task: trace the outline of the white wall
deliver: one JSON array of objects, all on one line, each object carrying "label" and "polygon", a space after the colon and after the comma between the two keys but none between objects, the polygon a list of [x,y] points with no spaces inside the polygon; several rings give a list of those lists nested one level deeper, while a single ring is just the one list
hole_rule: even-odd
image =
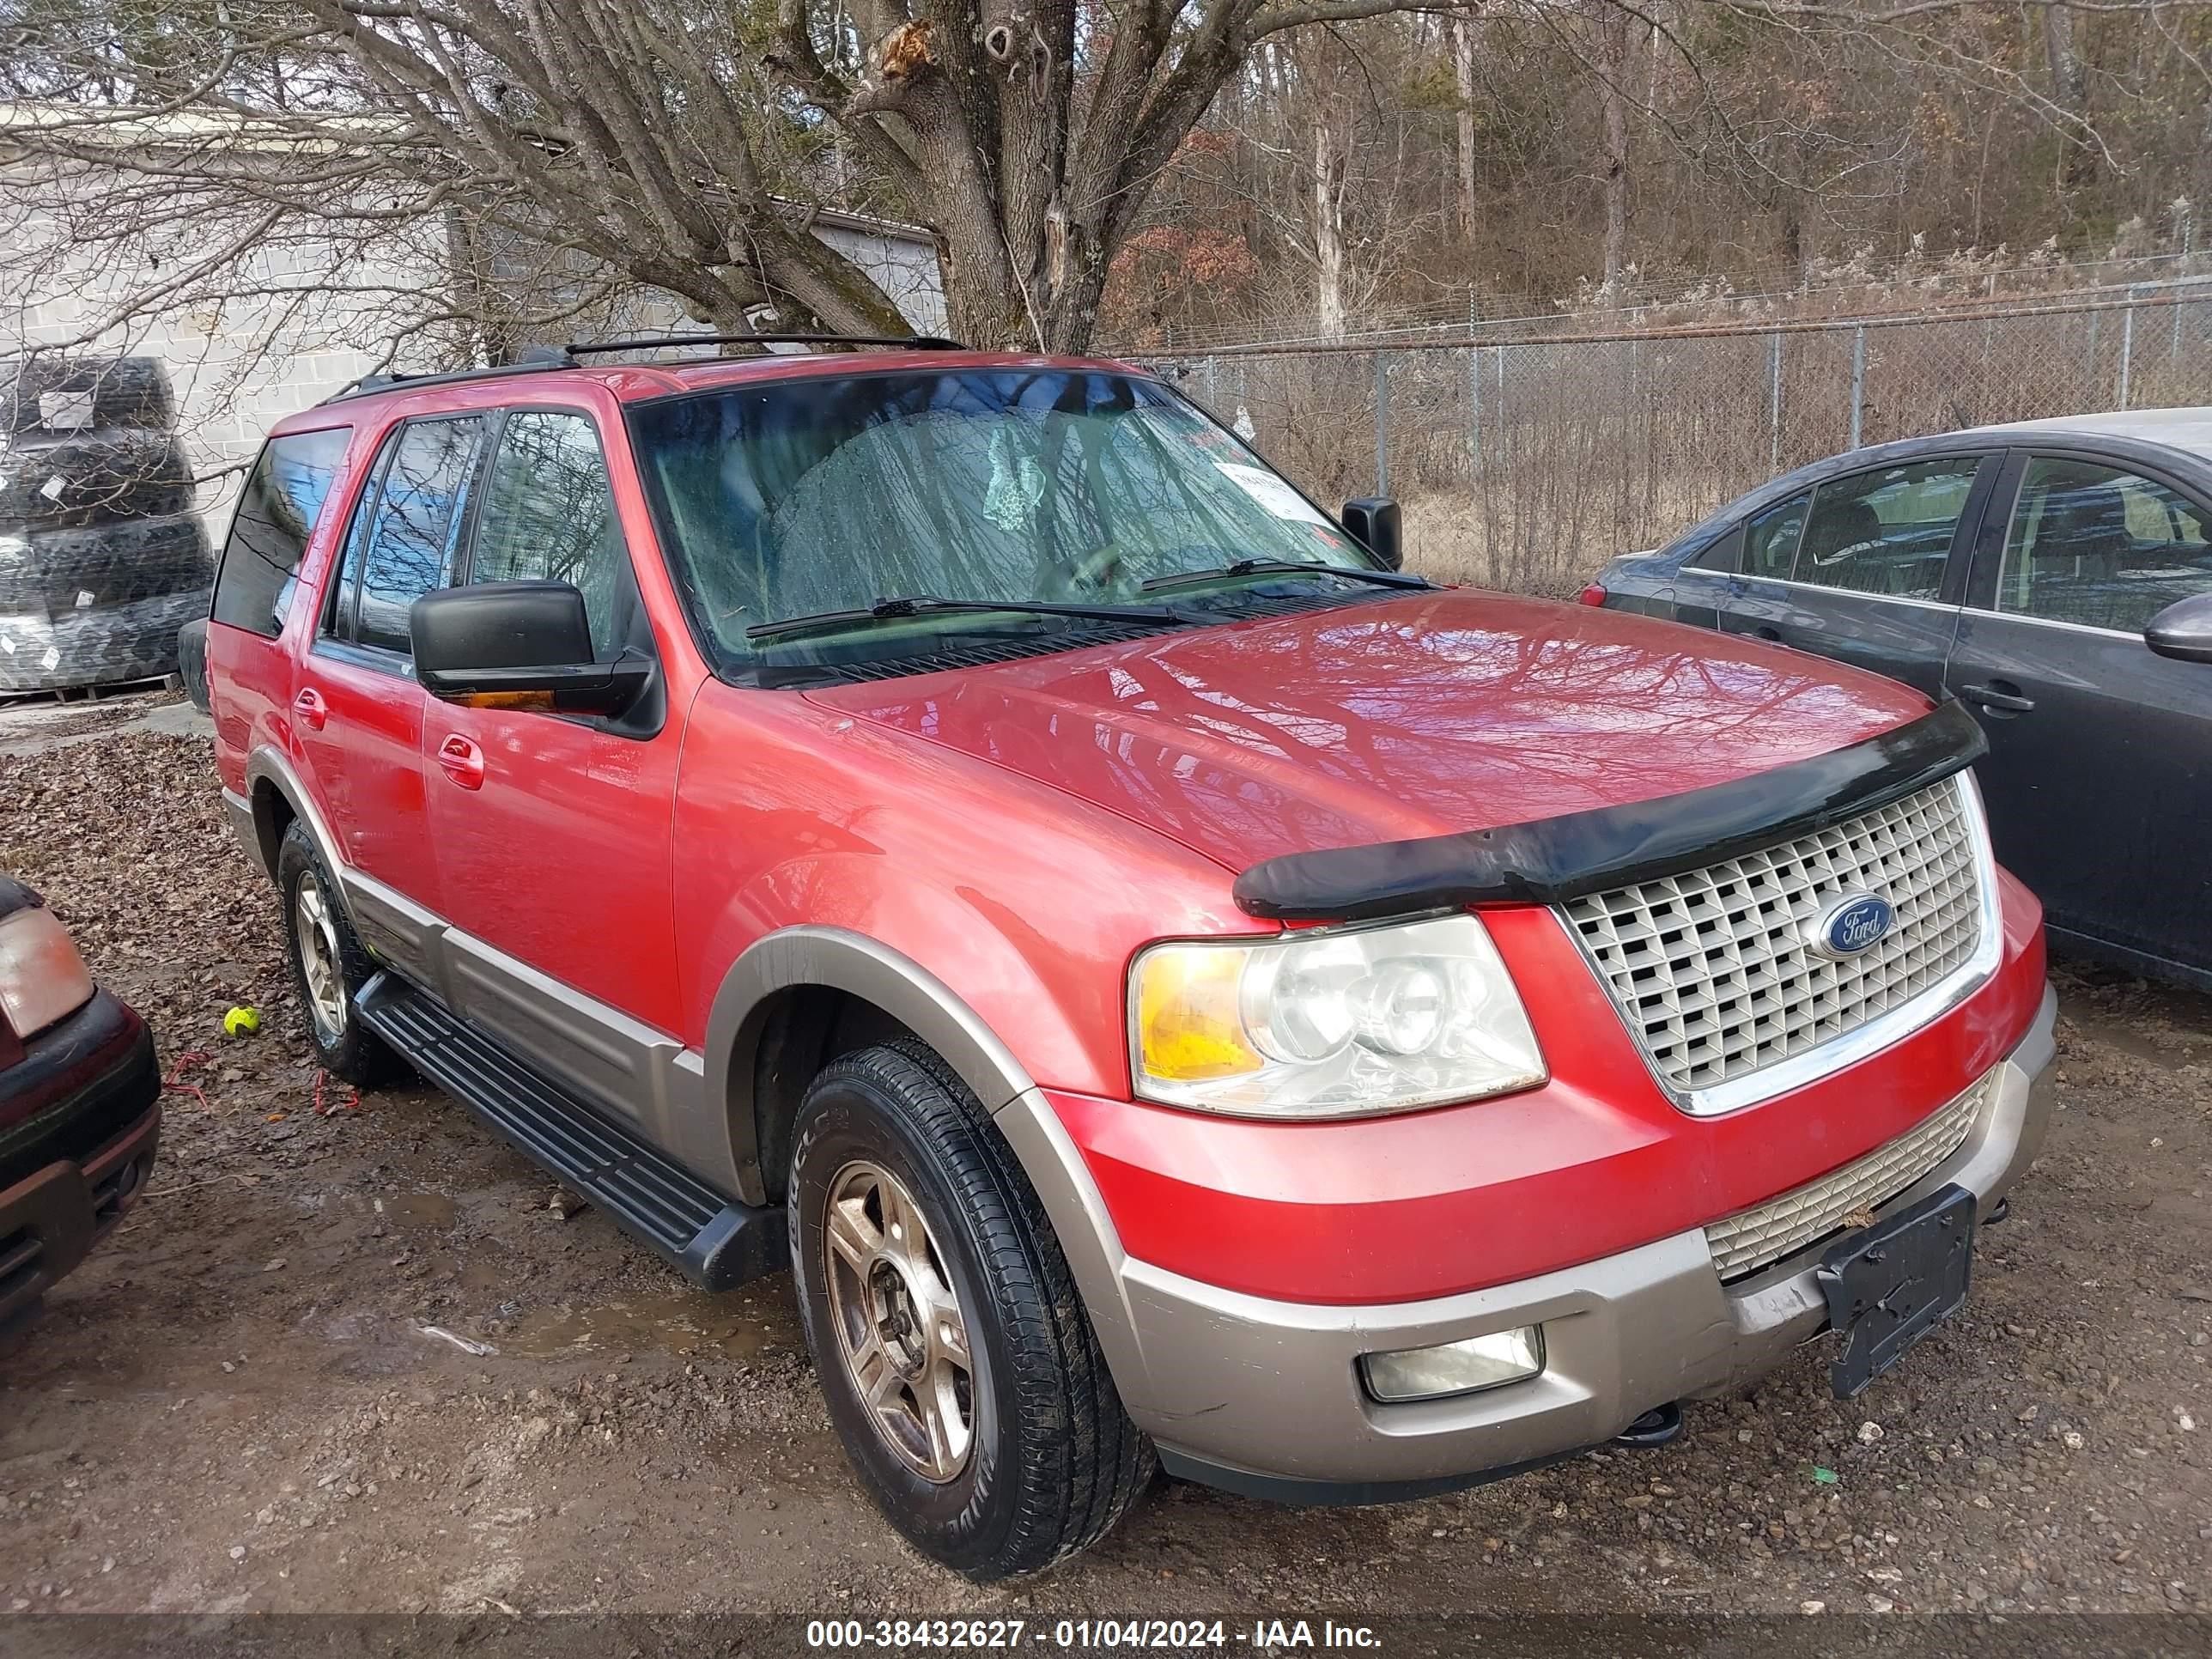
[{"label": "white wall", "polygon": [[948,322],[934,244],[918,237],[871,234],[840,226],[817,223],[814,234],[826,245],[847,257],[884,289],[913,327],[923,333],[944,334]]},{"label": "white wall", "polygon": [[[320,402],[375,367],[403,297],[443,283],[444,231],[441,226],[392,236],[371,254],[336,242],[292,241],[257,254],[246,285],[297,291],[289,297],[167,308],[79,348],[88,355],[153,355],[167,363],[178,400],[179,429],[197,475],[209,480],[199,500],[213,542],[219,546],[244,466],[249,465],[268,428],[284,416]],[[155,271],[106,268],[91,257],[74,257],[60,219],[11,216],[0,246],[0,359],[27,345],[72,343],[125,295],[161,276]],[[914,327],[941,332],[945,315],[933,246],[911,236],[871,234],[842,226],[818,225],[823,241],[860,263],[896,301]],[[633,310],[647,332],[689,326],[679,305],[647,295]],[[399,361],[401,368],[432,366],[441,346],[435,339],[421,342]]]}]

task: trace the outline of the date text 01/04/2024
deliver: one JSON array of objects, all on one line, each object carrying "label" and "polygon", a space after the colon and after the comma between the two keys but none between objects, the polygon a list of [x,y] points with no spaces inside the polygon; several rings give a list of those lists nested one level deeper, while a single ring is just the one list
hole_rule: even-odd
[{"label": "date text 01/04/2024", "polygon": [[1255,1620],[1248,1626],[1221,1620],[1063,1619],[1051,1622],[999,1619],[878,1620],[809,1620],[805,1635],[808,1647],[817,1649],[989,1649],[1043,1644],[1059,1649],[1121,1648],[1164,1650],[1221,1649],[1240,1644],[1267,1650],[1310,1649],[1374,1650],[1381,1645],[1377,1634],[1368,1626],[1304,1620]]}]

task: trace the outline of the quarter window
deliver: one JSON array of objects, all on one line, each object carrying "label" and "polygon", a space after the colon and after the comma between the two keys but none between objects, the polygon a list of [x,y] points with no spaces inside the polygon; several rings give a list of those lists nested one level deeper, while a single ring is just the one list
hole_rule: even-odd
[{"label": "quarter window", "polygon": [[1720,573],[1735,573],[1745,541],[1744,531],[1740,526],[1736,530],[1718,537],[1687,561],[1684,568]]},{"label": "quarter window", "polygon": [[297,571],[352,435],[352,428],[342,427],[274,438],[264,447],[243,490],[231,521],[212,605],[211,619],[275,638],[282,630],[297,583]]},{"label": "quarter window", "polygon": [[482,431],[482,416],[410,422],[389,441],[371,501],[366,495],[349,533],[331,631],[347,636],[347,610],[352,608],[350,635],[357,643],[405,655],[411,651],[409,611],[413,600],[450,582],[455,543],[463,519]]},{"label": "quarter window", "polygon": [[1950,548],[1981,463],[1977,458],[1950,458],[1881,469],[1826,483],[1817,489],[1796,566],[1796,581],[1879,596],[1933,601],[1940,598]]},{"label": "quarter window", "polygon": [[1790,579],[1811,499],[1809,491],[1769,507],[1750,521],[1744,541],[1744,573],[1775,580]]},{"label": "quarter window", "polygon": [[472,582],[556,579],[576,586],[584,596],[595,653],[604,661],[621,649],[624,608],[633,581],[605,459],[592,421],[580,413],[522,410],[507,416],[491,465],[471,555],[470,578]]},{"label": "quarter window", "polygon": [[1996,597],[2000,611],[2133,633],[2140,632],[2156,613],[2183,599],[2212,591],[2212,550],[2206,542],[2207,510],[2162,484],[2128,471],[2086,461],[2037,457],[2027,465],[2011,519]]}]

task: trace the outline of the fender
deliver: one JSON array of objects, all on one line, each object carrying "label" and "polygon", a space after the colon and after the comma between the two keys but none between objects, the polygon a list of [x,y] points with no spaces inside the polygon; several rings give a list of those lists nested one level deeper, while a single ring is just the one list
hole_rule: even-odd
[{"label": "fender", "polygon": [[740,1196],[755,1204],[766,1202],[753,1101],[753,1082],[759,1049],[776,993],[810,985],[847,992],[884,1010],[933,1047],[993,1115],[1035,1086],[1023,1065],[973,1010],[927,968],[860,933],[805,924],[778,930],[749,945],[727,970],[711,1005],[703,1054],[705,1103],[727,1103],[728,1155]]},{"label": "fender", "polygon": [[279,839],[255,806],[251,793],[264,781],[283,797],[314,842],[323,863],[334,879],[341,908],[362,943],[379,959],[398,967],[418,982],[446,988],[441,970],[442,939],[448,929],[442,920],[396,890],[358,870],[347,857],[290,761],[272,744],[255,747],[245,768],[249,794],[242,799],[224,794],[235,828],[250,854],[274,878]]},{"label": "fender", "polygon": [[326,867],[343,887],[350,866],[289,757],[272,744],[257,744],[248,757],[245,769],[246,793],[236,798],[226,788],[223,794],[234,826],[250,857],[274,879],[278,836],[263,823],[252,799],[260,783],[268,782],[284,799],[295,817],[305,824]]},{"label": "fender", "polygon": [[704,1127],[723,1102],[730,1166],[739,1195],[752,1204],[766,1203],[752,1085],[762,1039],[776,993],[803,985],[846,991],[881,1008],[914,1031],[953,1068],[992,1116],[1025,1171],[1060,1241],[1117,1386],[1139,1407],[1150,1398],[1151,1384],[1120,1277],[1124,1254],[1103,1201],[1065,1128],[1021,1063],[970,1006],[927,969],[885,945],[848,929],[801,924],[767,935],[744,951],[724,976],[710,1010],[701,1108],[690,1120]]}]

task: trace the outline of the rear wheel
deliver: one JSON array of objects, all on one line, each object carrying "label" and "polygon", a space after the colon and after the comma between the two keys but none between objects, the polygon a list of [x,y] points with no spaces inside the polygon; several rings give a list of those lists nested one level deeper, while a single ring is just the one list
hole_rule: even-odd
[{"label": "rear wheel", "polygon": [[404,1069],[387,1047],[361,1022],[353,997],[376,970],[339,905],[336,886],[305,827],[296,818],[286,830],[279,851],[277,878],[283,905],[288,956],[309,1039],[324,1069],[359,1088],[373,1086],[395,1079]]},{"label": "rear wheel", "polygon": [[809,1088],[794,1127],[787,1207],[802,1324],[847,1455],[886,1516],[921,1552],[975,1579],[987,1581],[1036,1571],[1100,1539],[1134,1503],[1156,1468],[1151,1446],[1124,1413],[1049,1225],[1018,1164],[973,1095],[926,1045],[902,1039],[835,1060]]}]

